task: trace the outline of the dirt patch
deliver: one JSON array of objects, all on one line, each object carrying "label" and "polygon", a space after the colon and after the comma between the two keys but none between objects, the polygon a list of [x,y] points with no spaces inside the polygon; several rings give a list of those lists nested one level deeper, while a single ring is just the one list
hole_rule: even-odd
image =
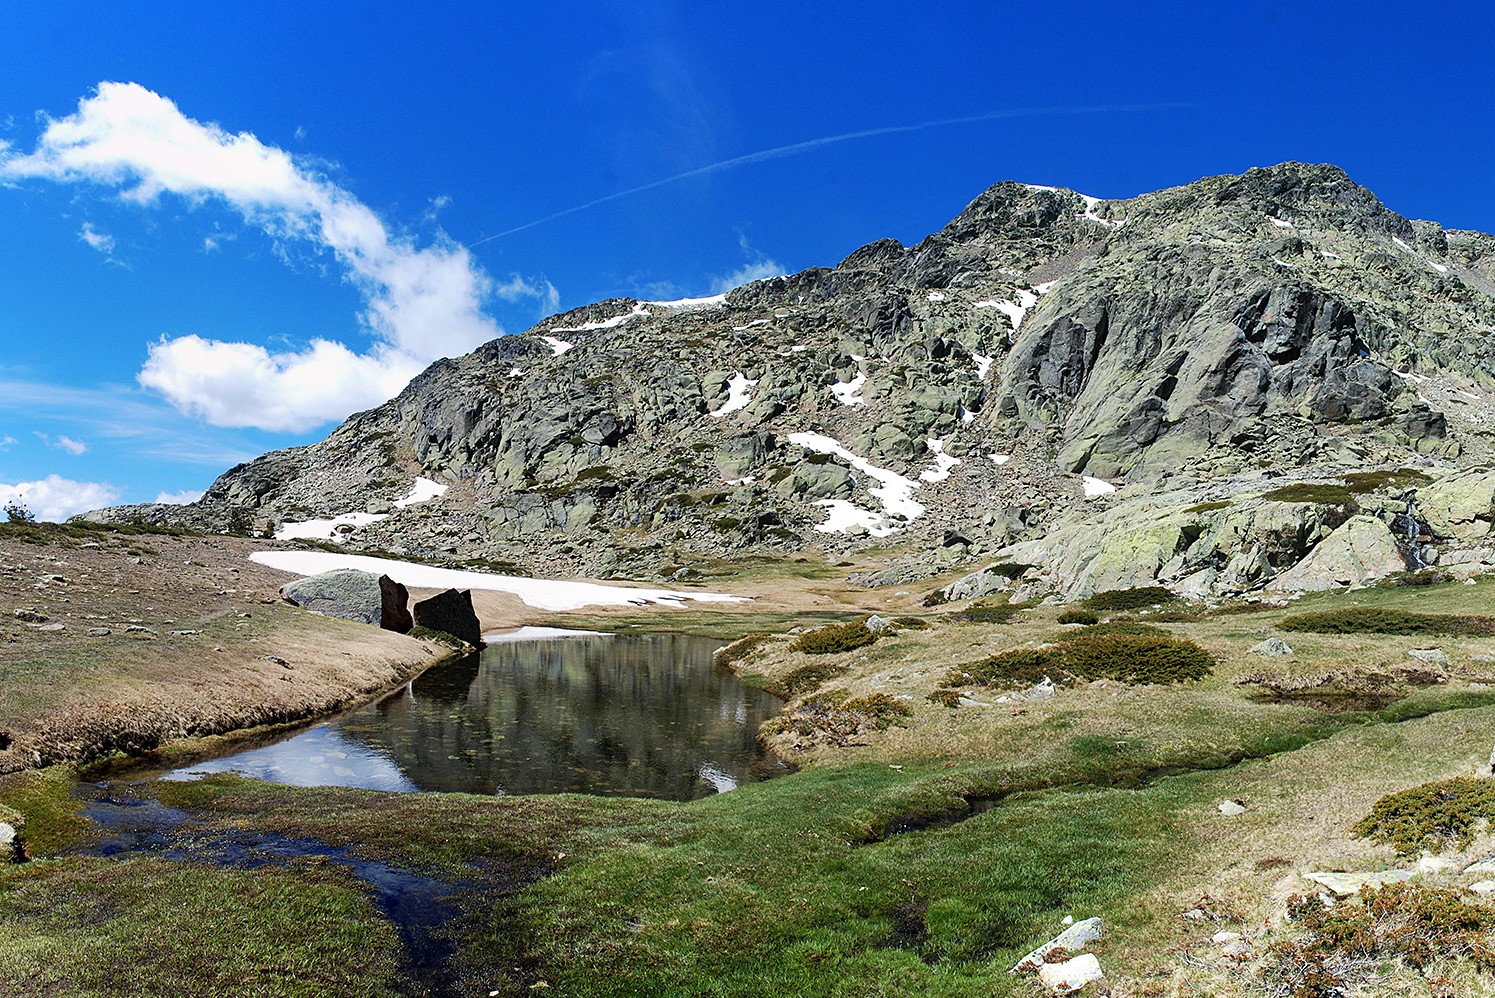
[{"label": "dirt patch", "polygon": [[376,628],[309,614],[280,602],[276,592],[288,576],[248,562],[248,554],[266,544],[233,537],[89,531],[61,527],[15,535],[0,534],[0,684],[5,689],[0,719],[8,743],[0,747],[0,772],[154,748],[165,742],[314,717],[401,683],[447,655],[447,649]]}]

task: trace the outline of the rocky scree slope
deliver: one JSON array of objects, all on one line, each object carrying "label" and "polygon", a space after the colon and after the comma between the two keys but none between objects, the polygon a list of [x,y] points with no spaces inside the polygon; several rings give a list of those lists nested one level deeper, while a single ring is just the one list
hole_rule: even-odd
[{"label": "rocky scree slope", "polygon": [[[352,417],[319,444],[271,453],[225,472],[193,507],[125,506],[93,516],[195,525],[273,524],[362,510],[395,514],[341,538],[350,545],[544,572],[682,576],[680,566],[714,555],[878,549],[904,559],[889,579],[932,573],[954,560],[994,557],[1013,544],[1051,573],[1044,585],[1072,593],[1142,577],[1185,577],[1210,592],[1255,588],[1291,567],[1361,507],[1393,528],[1399,515],[1412,522],[1396,536],[1413,566],[1438,553],[1439,536],[1416,506],[1415,487],[1490,460],[1495,318],[1495,237],[1401,218],[1335,167],[1289,163],[1114,202],[1007,181],[989,188],[940,231],[909,248],[887,238],[859,249],[836,266],[752,283],[719,298],[663,304],[616,298],[574,310],[431,367],[386,405]],[[1136,571],[1093,571],[1100,514],[1133,527],[1157,518],[1160,495],[1192,517],[1166,552]],[[1407,466],[1423,468],[1417,483],[1390,475],[1370,490],[1374,504],[1294,500],[1260,513],[1264,494],[1289,482]],[[416,474],[453,483],[439,500],[391,510]],[[1173,563],[1204,535],[1218,538],[1186,564]],[[1255,568],[1228,562],[1256,546]],[[1488,527],[1488,509],[1461,512]]]}]

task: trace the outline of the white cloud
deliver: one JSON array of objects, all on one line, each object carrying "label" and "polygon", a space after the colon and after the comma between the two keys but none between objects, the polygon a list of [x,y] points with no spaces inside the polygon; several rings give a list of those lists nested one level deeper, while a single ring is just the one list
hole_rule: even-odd
[{"label": "white cloud", "polygon": [[91,223],[85,222],[80,230],[79,237],[81,241],[105,256],[112,258],[116,243],[114,237],[96,230]]},{"label": "white cloud", "polygon": [[62,450],[74,456],[79,456],[86,452],[88,446],[83,442],[61,434],[55,441],[48,434],[33,430],[35,436],[42,440],[47,446],[53,449]]},{"label": "white cloud", "polygon": [[113,486],[104,483],[78,482],[52,474],[41,480],[11,485],[0,483],[0,507],[18,501],[41,520],[61,522],[74,515],[111,504],[120,497],[121,492]]},{"label": "white cloud", "polygon": [[8,436],[0,437],[0,451],[3,451],[7,450],[18,442],[15,437]]},{"label": "white cloud", "polygon": [[153,502],[158,504],[173,505],[186,505],[201,499],[204,494],[204,490],[183,490],[175,492],[160,491]]},{"label": "white cloud", "polygon": [[426,364],[395,349],[378,346],[368,355],[357,355],[340,343],[315,339],[305,351],[272,353],[260,345],[218,341],[190,335],[172,339],[164,338],[149,347],[149,356],[138,377],[141,385],[156,390],[183,411],[219,426],[254,426],[265,430],[300,432],[379,403],[397,394]]},{"label": "white cloud", "polygon": [[[434,244],[420,249],[408,237],[391,234],[376,214],[346,191],[276,147],[263,144],[252,133],[229,133],[217,125],[188,118],[168,99],[134,83],[105,82],[68,117],[49,121],[33,153],[0,155],[0,177],[96,183],[119,188],[123,198],[146,206],[167,193],[194,203],[220,199],[277,240],[307,240],[332,252],[365,296],[364,324],[377,341],[367,353],[357,354],[340,344],[318,340],[302,351],[273,354],[260,347],[187,336],[155,343],[138,379],[184,412],[197,413],[220,425],[302,430],[384,401],[432,360],[465,352],[503,332],[481,309],[486,299],[500,290],[464,248],[441,234]],[[539,297],[550,293],[545,288],[520,282]],[[210,361],[204,370],[186,366],[200,360]],[[499,287],[519,294],[512,281]]]},{"label": "white cloud", "polygon": [[786,271],[783,265],[769,258],[763,258],[747,263],[731,273],[713,278],[712,289],[715,294],[723,293],[757,280],[785,275]]},{"label": "white cloud", "polygon": [[508,281],[494,285],[494,294],[505,301],[516,301],[528,298],[538,299],[547,310],[553,313],[558,310],[560,298],[558,289],[546,278],[529,279],[513,273]]}]

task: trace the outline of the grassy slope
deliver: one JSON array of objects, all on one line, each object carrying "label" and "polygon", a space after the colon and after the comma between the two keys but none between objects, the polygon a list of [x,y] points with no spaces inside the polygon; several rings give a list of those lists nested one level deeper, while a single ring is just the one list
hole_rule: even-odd
[{"label": "grassy slope", "polygon": [[[1005,972],[1018,955],[1056,930],[1062,916],[1104,915],[1112,932],[1096,949],[1121,994],[1251,994],[1249,975],[1210,966],[1208,936],[1223,924],[1191,927],[1176,916],[1206,894],[1234,929],[1262,924],[1307,868],[1373,868],[1393,861],[1388,849],[1351,838],[1347,829],[1381,794],[1430,779],[1474,772],[1495,740],[1495,705],[1462,681],[1422,691],[1379,712],[1339,714],[1248,701],[1229,679],[1265,663],[1243,651],[1288,610],[1169,625],[1219,654],[1219,674],[1189,689],[1080,686],[1016,715],[1004,708],[941,708],[919,697],[950,664],[1060,632],[1045,609],[1003,626],[943,624],[844,655],[847,673],[830,685],[908,692],[917,707],[907,726],[869,735],[860,748],[804,752],[806,772],[690,804],[560,796],[510,799],[293,789],[228,778],[159,786],[169,802],[203,815],[205,828],[246,828],[314,837],[463,884],[459,971],[468,991],[583,995],[1022,995],[1029,984]],[[26,974],[38,955],[67,953],[63,993],[107,993],[110,969],[136,960],[140,994],[169,971],[188,982],[177,993],[209,993],[227,979],[205,952],[247,934],[270,942],[232,952],[231,972],[285,987],[287,968],[314,952],[320,975],[298,980],[302,994],[370,993],[397,986],[397,945],[339,873],[318,868],[278,870],[265,890],[245,895],[233,871],[175,868],[151,861],[61,861],[0,872],[0,992],[48,993]],[[1293,635],[1295,670],[1399,660],[1419,639]],[[1452,612],[1482,611],[1490,589],[1485,584],[1314,597],[1291,609],[1366,604]],[[67,807],[32,779],[28,797],[18,781],[0,782],[0,802],[37,815],[50,810],[65,833]],[[1459,671],[1484,668],[1470,656],[1494,650],[1489,639],[1439,640]],[[160,940],[201,931],[210,942],[173,956]],[[378,926],[366,951],[345,948],[347,925]],[[1214,806],[1227,797],[1247,801],[1248,814],[1225,820]],[[997,800],[993,809],[967,817],[966,797]],[[772,647],[747,668],[791,663]],[[184,899],[173,907],[147,897],[169,889]],[[283,927],[299,920],[304,930],[290,939]]]}]

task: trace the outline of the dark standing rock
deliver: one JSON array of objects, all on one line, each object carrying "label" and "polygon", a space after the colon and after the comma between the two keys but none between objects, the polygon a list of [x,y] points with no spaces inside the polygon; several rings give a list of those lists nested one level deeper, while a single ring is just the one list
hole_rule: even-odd
[{"label": "dark standing rock", "polygon": [[406,608],[408,593],[404,586],[386,577],[351,569],[338,569],[291,582],[280,588],[280,595],[286,601],[313,612],[405,632],[411,628],[411,615]]},{"label": "dark standing rock", "polygon": [[449,589],[432,597],[415,603],[412,608],[414,625],[442,631],[455,636],[476,647],[483,644],[480,624],[473,608],[470,591]]},{"label": "dark standing rock", "polygon": [[406,633],[415,625],[408,607],[409,600],[407,587],[382,574],[378,579],[382,600],[380,628]]}]

